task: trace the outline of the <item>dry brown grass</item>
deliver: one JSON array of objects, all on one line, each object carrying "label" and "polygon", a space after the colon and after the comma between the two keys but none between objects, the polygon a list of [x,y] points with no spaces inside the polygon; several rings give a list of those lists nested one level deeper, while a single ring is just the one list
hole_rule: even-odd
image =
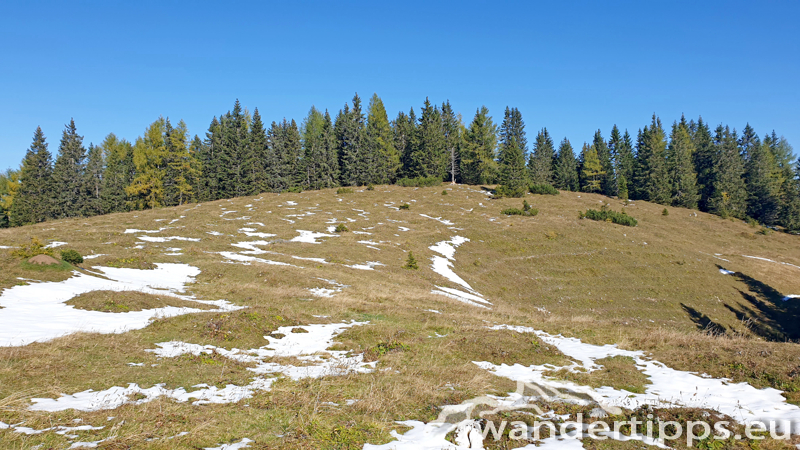
[{"label": "dry brown grass", "polygon": [[190,301],[168,296],[160,296],[133,291],[92,291],[75,297],[65,303],[78,309],[117,313],[159,308],[167,306],[184,307],[205,310],[214,308],[206,304]]}]

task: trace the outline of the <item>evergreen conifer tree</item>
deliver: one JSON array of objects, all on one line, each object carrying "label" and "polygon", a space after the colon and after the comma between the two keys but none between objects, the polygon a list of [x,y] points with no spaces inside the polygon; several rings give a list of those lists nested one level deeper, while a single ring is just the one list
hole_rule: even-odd
[{"label": "evergreen conifer tree", "polygon": [[554,145],[553,141],[545,127],[537,135],[533,148],[528,161],[528,167],[530,174],[531,182],[535,184],[544,184],[553,185],[553,167],[556,157]]},{"label": "evergreen conifer tree", "polygon": [[713,194],[715,150],[710,129],[700,116],[695,126],[689,128],[694,130],[691,135],[694,148],[693,161],[697,178],[699,197],[699,208],[703,211],[709,211],[710,207],[709,203]]},{"label": "evergreen conifer tree", "polygon": [[418,144],[412,154],[411,174],[416,177],[437,177],[444,179],[448,165],[445,144],[445,138],[441,112],[437,106],[431,104],[428,98],[426,98],[419,121],[418,130]]},{"label": "evergreen conifer tree", "polygon": [[103,213],[123,212],[129,209],[128,199],[125,188],[131,184],[135,173],[135,166],[133,162],[133,152],[131,144],[124,140],[120,140],[111,132],[99,146],[103,151],[106,164],[101,187],[101,205]]},{"label": "evergreen conifer tree", "polygon": [[637,199],[645,200],[661,204],[671,204],[671,192],[672,192],[668,174],[666,155],[667,144],[663,128],[660,120],[654,113],[650,127],[645,127],[640,134],[638,145],[637,160],[635,179]]},{"label": "evergreen conifer tree", "polygon": [[579,191],[578,175],[577,160],[572,146],[568,139],[564,137],[559,146],[558,155],[555,163],[554,176],[554,186],[559,189],[571,191]]},{"label": "evergreen conifer tree", "polygon": [[465,145],[461,160],[461,173],[462,181],[467,184],[491,184],[497,182],[498,170],[496,159],[497,135],[497,128],[492,119],[487,108],[482,105],[477,111],[464,136]]},{"label": "evergreen conifer tree", "polygon": [[382,101],[377,94],[373,94],[368,106],[368,110],[366,130],[368,153],[373,167],[369,167],[363,184],[390,184],[394,182],[401,167],[400,156],[394,141],[394,134]]},{"label": "evergreen conifer tree", "polygon": [[604,172],[601,184],[601,192],[607,196],[613,196],[617,195],[616,175],[614,171],[614,163],[611,152],[604,139],[602,136],[601,130],[598,129],[595,133],[592,146],[594,146],[601,164],[601,170]]},{"label": "evergreen conifer tree", "polygon": [[33,136],[33,141],[23,160],[20,175],[19,188],[11,206],[9,215],[11,226],[18,226],[42,222],[49,218],[54,196],[54,189],[52,181],[52,157],[50,153],[43,132],[38,126]]},{"label": "evergreen conifer tree", "polygon": [[367,149],[365,123],[365,118],[361,108],[361,98],[355,93],[353,100],[353,109],[349,108],[347,104],[337,117],[335,126],[341,171],[341,184],[347,186],[355,186],[369,183],[367,177],[368,164],[372,161],[367,160],[366,156]]},{"label": "evergreen conifer tree", "polygon": [[746,215],[747,207],[747,192],[744,177],[745,170],[743,161],[737,145],[736,132],[720,125],[716,129],[714,138],[715,154],[713,182],[713,193],[709,201],[709,210],[714,213],[723,217],[730,216],[743,219]]},{"label": "evergreen conifer tree", "polygon": [[694,148],[687,125],[683,120],[680,125],[677,123],[673,124],[667,159],[671,185],[671,206],[696,209],[698,201],[697,185],[692,158]]},{"label": "evergreen conifer tree", "polygon": [[257,107],[254,111],[248,131],[247,142],[247,151],[244,153],[247,159],[244,163],[245,171],[242,176],[243,192],[246,195],[254,195],[260,193],[265,184],[266,172],[265,165],[267,149],[267,137],[264,125]]},{"label": "evergreen conifer tree", "polygon": [[525,146],[527,142],[524,130],[524,125],[519,110],[506,108],[505,116],[500,128],[500,149],[499,154],[500,180],[503,190],[503,195],[521,197],[527,190],[529,180],[525,160]]},{"label": "evergreen conifer tree", "polygon": [[454,185],[458,177],[460,180],[460,164],[463,141],[462,129],[464,128],[459,115],[455,114],[448,100],[442,106],[442,124],[444,136],[444,145],[446,160],[446,175]]},{"label": "evergreen conifer tree", "polygon": [[63,131],[58,153],[53,169],[54,195],[53,199],[54,203],[51,212],[53,217],[58,218],[74,217],[79,216],[83,213],[86,201],[86,193],[84,189],[84,172],[86,161],[86,150],[83,145],[83,137],[78,135],[74,120],[71,119]]},{"label": "evergreen conifer tree", "polygon": [[105,164],[103,150],[101,147],[90,144],[87,155],[87,159],[83,181],[83,187],[85,199],[84,208],[80,215],[87,216],[93,216],[103,214],[103,206],[101,197]]},{"label": "evergreen conifer tree", "polygon": [[414,152],[417,138],[416,118],[412,107],[408,116],[402,110],[392,123],[394,143],[400,157],[401,167],[399,171],[399,176],[410,177],[412,172],[412,156]]},{"label": "evergreen conifer tree", "polygon": [[762,144],[756,141],[746,147],[746,153],[749,157],[745,166],[745,177],[748,200],[747,215],[766,225],[774,225],[778,223],[782,204],[781,193],[783,182],[782,173],[768,144]]}]

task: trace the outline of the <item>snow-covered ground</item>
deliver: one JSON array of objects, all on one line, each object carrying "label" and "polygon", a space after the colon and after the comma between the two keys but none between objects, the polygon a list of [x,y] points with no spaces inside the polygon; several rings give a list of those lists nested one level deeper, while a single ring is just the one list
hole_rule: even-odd
[{"label": "snow-covered ground", "polygon": [[97,276],[75,271],[73,277],[60,282],[39,282],[8,288],[0,296],[0,346],[18,346],[45,341],[80,331],[106,333],[117,333],[145,327],[153,318],[168,317],[202,311],[200,309],[170,306],[146,310],[121,313],[110,313],[77,309],[64,303],[81,294],[99,290],[122,291],[135,291],[157,295],[168,296],[217,306],[216,311],[229,311],[239,308],[226,301],[202,301],[180,293],[184,291],[186,284],[194,281],[194,277],[200,273],[199,269],[185,264],[158,264],[155,270],[144,270],[123,268],[93,267]]}]

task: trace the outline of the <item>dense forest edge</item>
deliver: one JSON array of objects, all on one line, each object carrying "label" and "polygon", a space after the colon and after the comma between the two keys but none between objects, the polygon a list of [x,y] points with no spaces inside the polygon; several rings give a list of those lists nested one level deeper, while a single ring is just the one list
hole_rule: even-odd
[{"label": "dense forest edge", "polygon": [[566,137],[556,146],[546,127],[540,130],[529,147],[523,117],[517,108],[506,108],[501,124],[497,127],[485,106],[478,109],[468,126],[447,100],[440,107],[426,99],[418,117],[413,108],[390,121],[380,96],[372,95],[365,114],[358,94],[333,117],[313,107],[300,125],[285,118],[266,127],[256,107],[251,115],[237,100],[232,110],[213,118],[204,138],[190,135],[183,120],[174,125],[168,118],[157,118],[133,144],[111,133],[98,145],[85,146],[73,119],[64,128],[54,162],[42,129],[38,127],[19,169],[9,169],[0,175],[0,227],[20,226],[49,220],[164,207],[273,192],[295,192],[345,186],[396,184],[404,186],[436,185],[443,181],[476,185],[496,185],[495,196],[516,197],[555,189],[598,193],[608,196],[701,210],[727,218],[735,218],[794,233],[800,232],[800,161],[794,157],[791,145],[774,131],[760,138],[748,123],[741,132],[721,123],[713,131],[703,119],[674,121],[668,134],[657,115],[633,137],[614,125],[607,140],[598,129],[590,142],[584,142],[578,154]]}]

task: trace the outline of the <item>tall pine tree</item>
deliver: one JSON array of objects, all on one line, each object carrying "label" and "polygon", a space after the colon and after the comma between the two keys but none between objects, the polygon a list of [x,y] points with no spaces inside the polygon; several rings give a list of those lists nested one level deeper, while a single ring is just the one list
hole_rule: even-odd
[{"label": "tall pine tree", "polygon": [[577,160],[575,156],[573,147],[568,139],[564,138],[560,143],[558,153],[555,164],[554,173],[554,186],[559,189],[571,191],[579,191]]},{"label": "tall pine tree", "polygon": [[671,186],[669,181],[666,156],[667,143],[665,133],[660,120],[654,113],[650,126],[643,129],[640,134],[637,145],[638,148],[636,170],[634,177],[636,198],[660,204],[671,204]]},{"label": "tall pine tree", "polygon": [[461,159],[461,177],[463,182],[467,184],[492,184],[496,182],[498,175],[498,169],[496,159],[497,135],[497,126],[494,124],[487,108],[482,105],[477,111],[464,136],[464,149]]},{"label": "tall pine tree", "polygon": [[53,206],[51,212],[53,217],[58,218],[74,217],[79,216],[83,213],[86,200],[86,194],[84,190],[84,172],[86,160],[86,150],[83,145],[83,137],[78,135],[74,120],[70,120],[63,131],[58,153],[53,170],[53,182],[56,187]]},{"label": "tall pine tree", "polygon": [[380,184],[390,184],[394,182],[401,167],[400,156],[394,142],[394,134],[382,101],[377,94],[373,94],[368,106],[368,110],[366,130],[368,159],[367,163],[373,165],[369,169],[365,181]]},{"label": "tall pine tree", "polygon": [[528,161],[528,166],[532,183],[537,184],[544,184],[553,185],[553,168],[555,157],[555,152],[554,143],[546,128],[543,128],[537,135],[533,148]]},{"label": "tall pine tree", "polygon": [[516,107],[510,110],[507,106],[500,130],[500,148],[499,152],[500,182],[502,186],[498,187],[498,191],[501,195],[519,197],[527,191],[528,185],[528,173],[525,162],[527,140],[525,135],[524,126],[521,115]]},{"label": "tall pine tree", "polygon": [[52,181],[52,157],[50,153],[43,132],[38,126],[33,136],[33,141],[22,162],[19,187],[10,209],[10,222],[12,226],[18,226],[42,222],[49,217],[56,188]]},{"label": "tall pine tree", "polygon": [[747,210],[747,192],[744,177],[745,170],[743,160],[737,145],[736,132],[720,125],[716,129],[714,138],[715,154],[713,180],[713,192],[709,201],[709,210],[714,213],[723,217],[745,218]]},{"label": "tall pine tree", "polygon": [[686,124],[684,120],[679,124],[674,122],[667,155],[669,175],[671,184],[671,202],[672,206],[696,209],[698,201],[697,185],[692,158],[694,147]]},{"label": "tall pine tree", "polygon": [[99,147],[103,150],[106,166],[103,176],[100,195],[101,199],[101,206],[103,213],[123,212],[129,209],[128,197],[125,190],[132,182],[135,175],[135,166],[133,162],[133,152],[131,144],[125,140],[120,140],[112,132],[103,141]]}]

